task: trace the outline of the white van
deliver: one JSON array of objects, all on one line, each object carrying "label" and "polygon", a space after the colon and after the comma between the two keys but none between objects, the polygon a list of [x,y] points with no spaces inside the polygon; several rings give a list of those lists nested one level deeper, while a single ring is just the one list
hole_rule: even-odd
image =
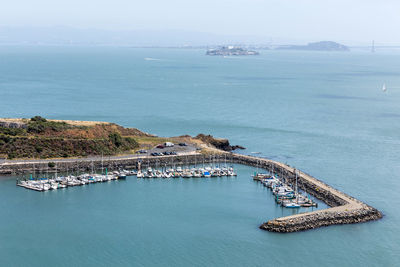
[{"label": "white van", "polygon": [[171,142],[165,142],[164,145],[166,147],[172,147],[175,145]]}]

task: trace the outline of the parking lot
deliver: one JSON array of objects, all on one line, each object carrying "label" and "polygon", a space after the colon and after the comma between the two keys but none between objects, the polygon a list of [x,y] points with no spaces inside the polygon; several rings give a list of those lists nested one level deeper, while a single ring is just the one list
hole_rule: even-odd
[{"label": "parking lot", "polygon": [[174,144],[174,146],[165,146],[161,148],[156,147],[149,150],[145,150],[147,151],[138,154],[152,156],[171,155],[177,155],[184,154],[192,152],[195,152],[197,149],[197,147],[191,144],[187,144],[185,145]]}]

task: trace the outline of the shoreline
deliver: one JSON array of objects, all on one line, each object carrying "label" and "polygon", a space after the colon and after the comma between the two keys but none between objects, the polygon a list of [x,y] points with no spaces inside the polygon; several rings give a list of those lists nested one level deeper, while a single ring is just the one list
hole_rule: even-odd
[{"label": "shoreline", "polygon": [[325,226],[341,224],[350,224],[370,221],[382,218],[382,213],[376,209],[346,194],[303,172],[280,162],[274,161],[269,159],[215,150],[217,153],[212,156],[194,152],[185,154],[168,156],[125,156],[101,158],[88,158],[52,160],[41,160],[28,162],[24,161],[7,162],[0,165],[0,175],[9,174],[20,174],[39,169],[44,169],[48,168],[50,172],[55,172],[57,169],[48,167],[48,162],[58,162],[57,171],[61,172],[68,169],[73,169],[81,171],[90,170],[93,166],[96,168],[103,166],[111,169],[116,168],[127,168],[136,169],[139,161],[144,166],[164,166],[172,164],[190,164],[202,162],[227,162],[259,167],[268,170],[273,169],[275,174],[290,181],[294,181],[295,177],[295,171],[298,171],[298,180],[306,188],[308,193],[327,204],[330,208],[283,217],[272,219],[259,226],[259,228],[265,230],[273,232],[285,233],[301,231]]}]

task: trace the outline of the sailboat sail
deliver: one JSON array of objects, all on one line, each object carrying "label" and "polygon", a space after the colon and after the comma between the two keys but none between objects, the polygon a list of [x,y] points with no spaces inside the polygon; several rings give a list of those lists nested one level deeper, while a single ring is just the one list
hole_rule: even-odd
[{"label": "sailboat sail", "polygon": [[387,91],[386,84],[383,84],[382,91],[385,92]]}]

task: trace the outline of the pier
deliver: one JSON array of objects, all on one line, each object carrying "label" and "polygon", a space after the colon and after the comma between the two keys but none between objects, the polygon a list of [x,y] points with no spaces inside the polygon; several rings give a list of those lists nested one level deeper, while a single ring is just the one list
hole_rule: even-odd
[{"label": "pier", "polygon": [[102,166],[112,169],[124,168],[128,168],[136,169],[139,163],[143,166],[169,166],[172,164],[180,165],[199,163],[224,162],[235,163],[258,167],[270,171],[288,181],[293,183],[297,171],[297,178],[302,187],[311,195],[327,204],[330,208],[316,211],[301,213],[295,215],[272,219],[262,224],[259,228],[267,231],[284,233],[300,231],[326,226],[338,224],[347,224],[365,222],[382,218],[382,214],[376,209],[332,187],[308,174],[282,163],[268,159],[220,151],[220,152],[214,155],[205,155],[198,153],[184,155],[163,156],[155,157],[140,156],[130,157],[108,157],[105,159],[75,159],[58,161],[54,160],[43,160],[35,162],[27,162],[3,163],[0,167],[0,174],[14,174],[28,172],[34,169],[44,169],[48,168],[48,162],[56,162],[57,170],[50,168],[50,171],[64,171],[69,168],[70,170],[74,168],[82,171],[89,170],[94,166],[98,168]]}]

